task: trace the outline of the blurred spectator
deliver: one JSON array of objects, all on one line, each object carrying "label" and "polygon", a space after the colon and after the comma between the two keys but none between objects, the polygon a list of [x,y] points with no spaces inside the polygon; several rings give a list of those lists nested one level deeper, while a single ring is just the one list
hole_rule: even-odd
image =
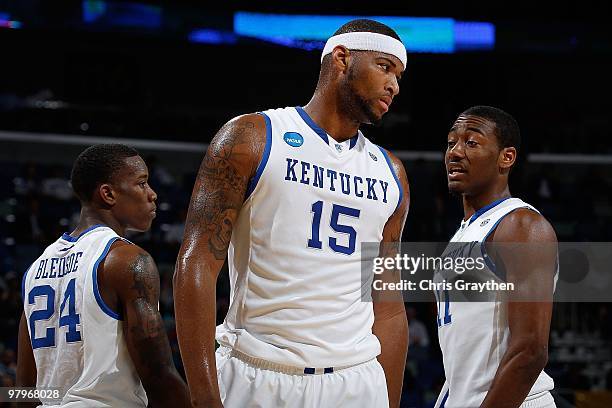
[{"label": "blurred spectator", "polygon": [[70,200],[73,196],[73,192],[68,178],[64,174],[64,169],[60,166],[54,166],[51,177],[44,178],[42,182],[42,193],[50,197],[63,201]]},{"label": "blurred spectator", "polygon": [[407,307],[406,311],[409,327],[409,348],[408,353],[412,361],[422,361],[428,359],[430,339],[425,324],[417,318],[417,310],[413,307]]}]

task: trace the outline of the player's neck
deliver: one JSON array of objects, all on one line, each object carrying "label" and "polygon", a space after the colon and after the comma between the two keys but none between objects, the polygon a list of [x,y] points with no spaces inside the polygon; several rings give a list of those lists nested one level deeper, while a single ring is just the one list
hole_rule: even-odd
[{"label": "player's neck", "polygon": [[81,211],[80,218],[76,228],[70,235],[73,236],[77,236],[84,231],[95,225],[106,225],[115,231],[118,235],[123,236],[125,233],[125,229],[108,211],[91,208],[87,206],[82,206]]},{"label": "player's neck", "polygon": [[510,192],[507,184],[500,189],[492,189],[480,194],[472,195],[463,195],[464,220],[468,220],[476,212],[482,208],[498,200],[505,198],[510,197]]},{"label": "player's neck", "polygon": [[343,142],[355,136],[359,128],[360,123],[351,119],[343,112],[339,108],[336,100],[332,99],[328,93],[322,92],[316,92],[308,103],[304,108],[306,112],[313,120],[321,128],[330,136],[338,142]]}]

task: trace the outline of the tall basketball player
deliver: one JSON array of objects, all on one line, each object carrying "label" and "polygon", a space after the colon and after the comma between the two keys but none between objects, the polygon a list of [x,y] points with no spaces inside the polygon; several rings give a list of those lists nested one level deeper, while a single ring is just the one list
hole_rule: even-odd
[{"label": "tall basketball player", "polygon": [[[503,263],[506,282],[510,282],[532,301],[493,300],[488,302],[453,302],[439,293],[439,313],[438,320],[440,345],[442,350],[446,381],[435,406],[448,408],[487,407],[503,408],[518,407],[555,407],[554,401],[549,391],[553,388],[553,380],[543,371],[548,357],[547,350],[552,308],[551,302],[557,268],[556,235],[550,224],[534,207],[510,195],[508,177],[517,157],[520,141],[519,126],[510,115],[499,109],[486,106],[477,106],[464,111],[456,120],[450,130],[445,158],[449,191],[462,196],[465,217],[451,242],[479,242],[483,245],[511,243],[520,249],[520,256],[509,258],[507,251],[499,250],[499,261]],[[488,264],[487,273],[496,274],[496,264]]]},{"label": "tall basketball player", "polygon": [[[361,242],[399,241],[408,209],[408,182],[401,161],[364,137],[358,126],[380,121],[399,92],[399,81],[406,63],[406,50],[394,30],[372,20],[355,20],[341,27],[326,43],[322,56],[320,75],[314,95],[306,106],[277,109],[237,117],[226,124],[213,139],[202,164],[193,191],[184,238],[175,273],[175,304],[178,334],[193,404],[197,406],[336,407],[385,407],[399,404],[407,347],[407,324],[403,302],[371,303],[361,301]],[[231,285],[231,303],[225,321],[216,330],[216,338],[221,345],[215,354],[215,283],[227,254]]]},{"label": "tall basketball player", "polygon": [[97,407],[144,407],[189,406],[189,397],[186,385],[177,372],[172,361],[170,347],[158,308],[159,292],[159,277],[155,263],[147,252],[122,237],[127,229],[144,231],[149,229],[155,214],[157,196],[148,184],[148,168],[135,150],[123,145],[95,145],[82,152],[74,163],[71,178],[73,188],[82,205],[79,224],[71,234],[65,233],[45,250],[24,275],[23,284],[24,313],[20,321],[17,380],[19,386],[51,387],[60,389],[58,398],[42,399],[44,406]]}]

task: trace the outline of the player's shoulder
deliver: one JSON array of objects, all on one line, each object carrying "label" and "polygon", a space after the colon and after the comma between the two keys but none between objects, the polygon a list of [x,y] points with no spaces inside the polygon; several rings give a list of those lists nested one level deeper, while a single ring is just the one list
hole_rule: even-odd
[{"label": "player's shoulder", "polygon": [[101,269],[106,281],[120,283],[131,277],[135,273],[146,272],[157,269],[154,260],[148,252],[137,245],[120,240],[118,240],[112,245],[108,254],[101,265]]},{"label": "player's shoulder", "polygon": [[265,137],[266,131],[266,124],[265,117],[259,113],[248,113],[240,115],[234,117],[225,123],[218,133],[226,138],[229,138],[245,140],[257,140]]},{"label": "player's shoulder", "polygon": [[266,121],[262,114],[254,113],[250,113],[234,117],[225,123],[217,133],[211,142],[208,150],[211,156],[234,160],[235,164],[244,168],[248,171],[252,173],[255,166],[261,158],[266,145]]},{"label": "player's shoulder", "polygon": [[407,173],[402,161],[394,154],[390,151],[380,146],[376,145],[387,157],[392,168],[395,174],[398,178],[401,184],[403,189],[408,189],[408,178]]},{"label": "player's shoulder", "polygon": [[494,233],[491,241],[498,242],[555,242],[557,239],[554,229],[549,221],[540,213],[529,207],[522,207],[514,210],[509,213],[501,220]]}]

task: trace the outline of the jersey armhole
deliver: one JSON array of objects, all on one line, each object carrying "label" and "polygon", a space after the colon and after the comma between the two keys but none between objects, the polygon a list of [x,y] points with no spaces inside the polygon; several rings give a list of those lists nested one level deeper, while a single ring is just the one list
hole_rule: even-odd
[{"label": "jersey armhole", "polygon": [[27,299],[26,300],[25,290],[27,276],[29,272],[34,264],[35,260],[28,268],[24,274],[22,278],[21,288],[22,302],[25,306]]},{"label": "jersey armhole", "polygon": [[245,201],[249,198],[255,189],[268,161],[270,153],[272,141],[272,127],[271,122],[269,116],[262,112],[257,112],[264,117],[266,129],[266,143],[264,151],[260,162],[258,166],[255,174],[249,183],[245,197]]},{"label": "jersey armhole", "polygon": [[112,310],[104,301],[99,290],[97,279],[97,274],[99,265],[105,258],[108,254],[113,243],[122,238],[115,236],[109,240],[104,249],[102,253],[99,257],[94,264],[92,271],[92,281],[93,293],[97,303],[101,310],[110,317],[116,320],[123,320],[123,317],[118,313]]},{"label": "jersey armhole", "polygon": [[401,204],[403,197],[403,189],[398,177],[394,169],[391,161],[390,158],[385,149],[377,145],[376,145],[383,155],[389,167],[390,171],[394,178],[397,184],[399,191],[399,195],[398,202],[394,211],[398,209]]},{"label": "jersey armhole", "polygon": [[502,220],[508,215],[519,209],[528,209],[537,212],[536,210],[528,206],[522,206],[513,209],[508,212],[501,217],[492,226],[484,237],[482,241],[481,248],[481,253],[485,262],[491,271],[497,276],[501,279],[505,281],[506,276],[499,276],[496,270],[496,267],[494,263],[490,258],[487,253],[486,248],[487,239],[493,232],[497,227]]}]

